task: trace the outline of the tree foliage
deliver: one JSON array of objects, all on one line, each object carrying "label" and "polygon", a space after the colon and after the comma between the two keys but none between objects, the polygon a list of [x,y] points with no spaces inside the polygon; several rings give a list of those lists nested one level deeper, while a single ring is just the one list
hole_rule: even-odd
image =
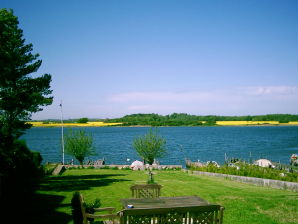
[{"label": "tree foliage", "polygon": [[154,129],[150,128],[149,132],[143,136],[138,137],[133,140],[133,146],[141,158],[146,162],[150,164],[154,163],[154,159],[163,157],[166,153],[166,147],[165,149],[166,144],[166,140],[158,135],[158,133],[157,129],[153,130]]},{"label": "tree foliage", "polygon": [[53,92],[50,89],[51,76],[47,74],[34,78],[28,75],[37,72],[43,61],[38,60],[39,55],[31,53],[33,49],[32,44],[25,44],[25,40],[23,37],[23,31],[18,28],[18,18],[14,16],[12,11],[8,11],[5,9],[1,9],[0,12],[0,100],[0,106],[1,126],[2,130],[7,136],[11,136],[17,138],[22,134],[22,131],[30,127],[25,122],[26,120],[30,120],[31,114],[42,110],[42,106],[48,105],[52,103],[52,97],[45,97]]},{"label": "tree foliage", "polygon": [[[15,207],[15,201],[18,201],[18,205],[23,208],[22,204],[27,202],[26,198],[33,192],[41,176],[41,157],[39,153],[30,151],[24,142],[18,139],[29,126],[25,121],[30,120],[32,113],[42,110],[42,107],[52,103],[52,97],[48,97],[51,93],[50,87],[51,77],[48,73],[41,76],[35,74],[43,61],[38,60],[39,55],[30,53],[33,49],[32,44],[25,44],[25,40],[23,37],[23,31],[18,26],[19,22],[17,17],[13,15],[13,12],[5,9],[0,9],[0,198],[1,204],[7,208],[5,212],[15,212],[10,208]],[[35,78],[31,77],[33,73]]]},{"label": "tree foliage", "polygon": [[217,121],[278,121],[281,123],[286,123],[292,121],[298,121],[298,115],[286,114],[270,114],[266,115],[244,116],[228,116],[206,115],[207,116],[192,115],[184,113],[175,113],[168,115],[160,115],[152,113],[153,114],[135,114],[127,115],[121,118],[111,119],[107,119],[103,121],[108,122],[121,122],[124,126],[139,125],[162,126],[188,126],[215,125]]},{"label": "tree foliage", "polygon": [[90,134],[86,134],[85,130],[81,130],[73,131],[75,130],[71,130],[66,134],[65,139],[65,152],[70,155],[74,156],[80,163],[82,165],[85,158],[85,157],[95,155],[95,152],[93,146],[93,138]]}]

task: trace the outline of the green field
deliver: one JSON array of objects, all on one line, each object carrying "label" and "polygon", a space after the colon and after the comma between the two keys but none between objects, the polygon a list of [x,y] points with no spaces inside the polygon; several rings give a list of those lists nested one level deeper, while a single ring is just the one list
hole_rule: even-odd
[{"label": "green field", "polygon": [[[181,171],[155,171],[154,180],[163,186],[160,196],[172,196],[195,195],[199,196],[210,202],[219,204],[225,206],[224,217],[224,223],[237,224],[253,223],[266,224],[284,223],[289,224],[298,223],[298,194],[290,191],[265,188],[231,181],[221,178],[190,175]],[[45,179],[42,183],[35,198],[31,212],[35,214],[32,223],[72,223],[71,210],[71,199],[74,192],[79,190],[84,196],[86,202],[93,202],[96,197],[100,199],[102,207],[111,206],[116,207],[117,211],[121,209],[120,199],[130,197],[131,193],[129,187],[135,183],[146,183],[148,176],[147,171],[116,170],[108,169],[74,169],[65,171],[61,176],[52,176]]]}]

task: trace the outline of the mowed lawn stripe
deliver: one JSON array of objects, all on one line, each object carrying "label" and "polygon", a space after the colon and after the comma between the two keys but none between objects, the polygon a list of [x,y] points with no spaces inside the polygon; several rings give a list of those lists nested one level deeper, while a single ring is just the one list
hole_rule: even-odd
[{"label": "mowed lawn stripe", "polygon": [[[161,196],[170,196],[197,195],[212,203],[216,203],[225,207],[224,216],[224,223],[239,224],[247,223],[264,224],[284,223],[291,224],[298,223],[298,199],[298,194],[287,190],[283,190],[260,187],[248,184],[240,183],[222,178],[214,177],[199,176],[186,173],[182,171],[154,171],[154,180],[163,186],[161,192]],[[56,210],[71,216],[70,202],[73,193],[78,190],[84,195],[86,202],[91,202],[96,198],[100,199],[102,207],[112,206],[119,210],[121,209],[120,199],[131,197],[130,186],[135,183],[145,183],[148,179],[148,171],[115,170],[109,169],[76,169],[72,170],[68,170],[58,177],[50,177],[42,183],[39,194],[49,194],[63,196],[65,197],[61,204]]]}]

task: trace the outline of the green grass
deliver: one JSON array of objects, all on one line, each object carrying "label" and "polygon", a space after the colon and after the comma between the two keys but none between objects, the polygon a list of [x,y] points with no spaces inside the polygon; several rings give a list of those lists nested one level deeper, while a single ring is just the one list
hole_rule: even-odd
[{"label": "green grass", "polygon": [[[257,224],[273,224],[282,223],[291,224],[298,223],[298,194],[290,191],[266,188],[235,182],[221,178],[191,175],[180,171],[155,171],[154,180],[163,186],[161,193],[164,196],[172,196],[195,195],[201,197],[210,202],[219,204],[225,206],[224,217],[224,224],[239,224],[252,223]],[[71,210],[71,199],[74,192],[79,190],[84,196],[86,202],[90,202],[99,197],[102,207],[111,206],[116,207],[117,211],[121,209],[120,199],[130,197],[131,193],[129,187],[135,183],[146,183],[148,176],[147,171],[114,170],[108,169],[74,169],[65,171],[61,176],[52,176],[45,179],[42,183],[37,193],[36,197],[32,201],[35,206],[31,212],[35,214],[34,219],[31,223],[72,223]]]}]

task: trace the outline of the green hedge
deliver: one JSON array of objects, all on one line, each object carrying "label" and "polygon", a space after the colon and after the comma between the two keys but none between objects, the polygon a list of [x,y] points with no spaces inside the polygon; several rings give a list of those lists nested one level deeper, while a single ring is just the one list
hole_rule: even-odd
[{"label": "green hedge", "polygon": [[290,171],[281,168],[266,168],[255,165],[248,164],[244,163],[235,163],[237,167],[233,167],[225,165],[220,167],[217,167],[213,165],[211,165],[199,167],[191,165],[189,168],[192,170],[217,173],[227,174],[240,176],[244,176],[262,178],[278,180],[294,182],[298,182],[298,172],[294,170],[294,171],[290,169]]}]

